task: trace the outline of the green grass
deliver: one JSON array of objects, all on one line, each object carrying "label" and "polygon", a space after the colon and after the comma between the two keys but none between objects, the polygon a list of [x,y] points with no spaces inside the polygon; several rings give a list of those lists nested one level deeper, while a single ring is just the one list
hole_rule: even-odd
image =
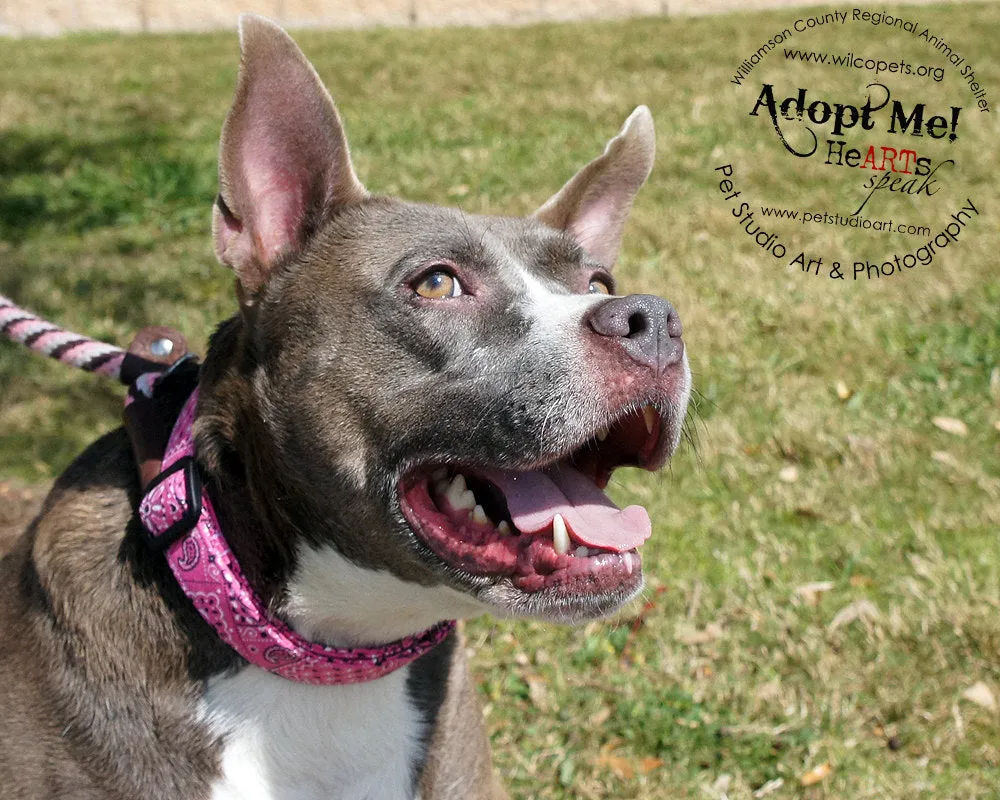
[{"label": "green grass", "polygon": [[[747,98],[727,83],[737,62],[800,13],[768,14],[474,30],[303,32],[297,37],[340,102],[360,175],[371,189],[481,211],[528,212],[594,154],[639,101],[652,107],[658,126],[658,165],[633,214],[619,270],[625,286],[666,295],[681,309],[699,397],[692,425],[698,448],[686,447],[662,476],[619,473],[612,490],[619,500],[647,504],[656,524],[645,552],[649,591],[620,621],[576,629],[483,620],[469,626],[499,770],[518,798],[746,798],[767,782],[783,779],[776,798],[984,798],[1000,796],[1000,716],[962,697],[978,680],[1000,692],[1000,273],[997,267],[998,135],[1000,6],[989,5],[904,10],[957,44],[989,90],[995,112],[964,121],[954,178],[968,186],[984,216],[945,257],[891,281],[840,283],[787,271],[736,230],[718,194],[715,165],[742,164],[740,179],[778,206],[810,207],[816,184],[793,180],[772,138],[754,137],[745,118]],[[47,41],[4,41],[0,56],[0,291],[68,327],[123,344],[146,323],[174,324],[198,344],[234,307],[231,275],[214,262],[208,230],[217,136],[234,85],[237,50],[234,32],[207,36],[81,37]],[[118,423],[120,389],[0,344],[0,478],[47,481],[94,436]],[[901,43],[892,56],[930,64],[925,44]],[[938,416],[961,418],[969,434],[951,435],[931,423]],[[829,761],[831,774],[810,788],[799,785],[804,773]],[[814,596],[797,588],[819,580],[830,587]],[[884,247],[902,252],[912,239],[888,238]],[[833,251],[837,240],[820,231],[817,246]],[[776,224],[788,242],[803,230]],[[902,205],[915,222],[924,206]]]}]

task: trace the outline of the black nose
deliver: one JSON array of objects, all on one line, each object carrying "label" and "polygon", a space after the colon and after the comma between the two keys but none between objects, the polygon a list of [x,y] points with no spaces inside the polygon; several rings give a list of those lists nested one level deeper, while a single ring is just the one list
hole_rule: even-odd
[{"label": "black nose", "polygon": [[596,308],[587,320],[591,329],[600,335],[617,341],[633,361],[653,369],[658,373],[681,360],[683,353],[682,328],[679,316],[671,304],[662,298],[651,295],[631,295],[611,299]]}]

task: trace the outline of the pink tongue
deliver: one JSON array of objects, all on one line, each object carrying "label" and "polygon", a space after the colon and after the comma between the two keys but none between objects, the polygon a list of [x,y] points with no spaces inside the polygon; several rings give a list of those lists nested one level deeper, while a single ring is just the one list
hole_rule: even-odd
[{"label": "pink tongue", "polygon": [[651,534],[651,523],[647,511],[642,506],[634,505],[621,510],[589,479],[572,467],[559,465],[545,471],[513,472],[491,471],[487,476],[505,495],[512,520],[519,531],[531,534],[550,529],[555,513],[561,514],[574,541],[593,547],[625,552],[640,546]]}]

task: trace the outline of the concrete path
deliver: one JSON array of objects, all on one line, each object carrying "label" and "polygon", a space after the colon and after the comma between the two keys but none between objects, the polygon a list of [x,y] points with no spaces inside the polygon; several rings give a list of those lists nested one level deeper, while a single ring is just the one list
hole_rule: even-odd
[{"label": "concrete path", "polygon": [[[725,12],[825,5],[858,5],[854,0],[841,2],[818,0],[0,0],[0,35],[25,36],[52,36],[71,31],[111,29],[126,32],[192,31],[233,28],[239,12],[254,11],[277,20],[288,27],[340,27],[529,24],[541,21],[650,15],[696,15]],[[931,0],[908,0],[911,5],[924,4]]]}]

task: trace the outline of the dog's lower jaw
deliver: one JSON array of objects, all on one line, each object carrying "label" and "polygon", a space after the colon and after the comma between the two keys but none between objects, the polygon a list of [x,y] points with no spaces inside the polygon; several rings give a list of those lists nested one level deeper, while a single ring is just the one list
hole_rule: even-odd
[{"label": "dog's lower jaw", "polygon": [[640,573],[635,580],[617,590],[603,593],[599,595],[575,596],[567,594],[561,595],[550,590],[533,593],[527,593],[515,587],[508,581],[502,581],[479,592],[478,598],[489,605],[490,613],[497,617],[523,618],[528,617],[552,623],[574,625],[609,617],[639,595],[644,584]]}]

